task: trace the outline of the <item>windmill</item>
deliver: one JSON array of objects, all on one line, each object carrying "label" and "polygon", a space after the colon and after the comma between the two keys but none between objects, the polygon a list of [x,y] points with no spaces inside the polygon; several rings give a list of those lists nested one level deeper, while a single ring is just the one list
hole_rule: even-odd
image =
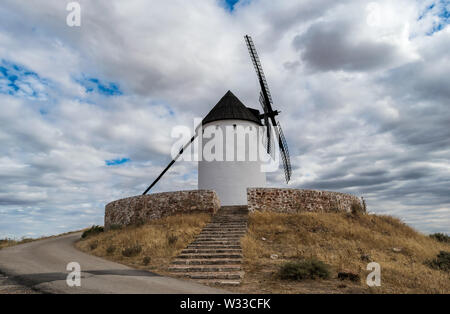
[{"label": "windmill", "polygon": [[[274,118],[281,112],[273,110],[272,98],[254,45],[250,36],[246,35],[245,39],[261,88],[259,100],[263,110],[263,115],[258,110],[246,107],[234,94],[228,91],[195,129],[195,132],[188,143],[183,146],[175,157],[145,191],[143,196],[155,185],[183,153],[208,126],[221,127],[231,126],[236,127],[237,125],[255,127],[265,126],[266,130],[265,147],[267,153],[273,155],[274,151],[272,136],[273,128],[280,150],[280,154],[282,158],[286,182],[288,183],[292,174],[287,144],[280,125]],[[265,174],[261,172],[260,162],[249,162],[199,161],[198,166],[198,189],[211,189],[217,192],[222,205],[235,205],[246,204],[247,200],[246,189],[250,187],[260,187],[265,186],[266,179]]]}]

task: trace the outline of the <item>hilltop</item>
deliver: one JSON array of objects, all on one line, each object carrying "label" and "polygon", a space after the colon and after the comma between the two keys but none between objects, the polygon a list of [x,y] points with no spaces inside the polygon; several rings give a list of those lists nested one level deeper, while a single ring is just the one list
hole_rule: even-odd
[{"label": "hilltop", "polygon": [[[248,233],[242,238],[243,260],[245,276],[241,286],[227,288],[236,292],[257,293],[450,293],[450,275],[448,271],[433,268],[429,265],[441,251],[450,252],[450,244],[438,241],[415,230],[396,218],[371,214],[327,213],[308,213],[286,214],[270,212],[254,212],[249,215]],[[208,214],[186,214],[163,218],[144,225],[120,228],[88,236],[77,243],[77,247],[86,252],[141,269],[145,269],[162,274],[168,274],[167,268],[173,258],[201,232],[202,228],[211,220]],[[327,269],[328,276],[323,279],[287,280],[280,278],[280,269],[285,263],[316,260]],[[381,287],[367,287],[365,278],[369,272],[366,268],[369,262],[378,262],[381,267]],[[337,278],[342,276],[341,272],[351,276],[350,280]]]}]

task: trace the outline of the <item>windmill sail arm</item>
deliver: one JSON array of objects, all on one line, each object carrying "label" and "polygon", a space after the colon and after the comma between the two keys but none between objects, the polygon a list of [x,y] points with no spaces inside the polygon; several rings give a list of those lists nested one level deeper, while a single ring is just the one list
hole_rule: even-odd
[{"label": "windmill sail arm", "polygon": [[[250,36],[246,35],[245,39],[249,52],[252,61],[256,72],[261,89],[269,114],[272,114],[273,110],[272,109],[272,99],[264,73],[261,64],[260,60],[253,42]],[[275,125],[274,120],[275,119],[271,119],[274,126]]]}]

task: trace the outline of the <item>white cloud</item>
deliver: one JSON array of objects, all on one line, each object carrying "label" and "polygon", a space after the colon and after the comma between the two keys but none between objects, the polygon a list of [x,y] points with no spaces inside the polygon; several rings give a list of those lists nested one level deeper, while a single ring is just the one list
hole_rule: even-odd
[{"label": "white cloud", "polygon": [[[377,1],[382,21],[375,25],[367,23],[369,1],[239,1],[232,13],[226,10],[216,1],[82,1],[82,27],[67,27],[65,4],[55,0],[41,0],[38,7],[24,2],[6,0],[0,6],[0,59],[18,65],[38,76],[19,75],[18,91],[8,93],[10,78],[0,80],[0,179],[0,236],[62,232],[102,221],[104,204],[120,197],[141,193],[170,160],[171,127],[182,124],[192,127],[192,118],[205,115],[229,88],[248,106],[258,108],[258,85],[243,39],[244,34],[252,34],[261,58],[290,148],[294,170],[291,186],[340,190],[366,196],[370,210],[398,215],[422,230],[448,232],[450,228],[449,170],[446,166],[449,158],[449,69],[450,26],[430,34],[439,7],[419,19],[430,3],[416,1]],[[158,184],[156,191],[196,188],[196,163],[180,162]],[[121,93],[111,96],[99,93],[99,86],[81,84],[85,78],[96,78],[106,87],[116,84]],[[269,175],[270,185],[284,186],[282,171]],[[107,166],[104,161],[129,157],[130,162],[115,166]]]}]

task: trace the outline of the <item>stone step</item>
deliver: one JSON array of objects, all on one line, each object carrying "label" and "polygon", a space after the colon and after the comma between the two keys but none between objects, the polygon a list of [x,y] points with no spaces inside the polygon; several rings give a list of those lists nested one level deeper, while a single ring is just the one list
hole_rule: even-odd
[{"label": "stone step", "polygon": [[178,258],[172,261],[173,266],[174,265],[233,265],[242,264],[242,260],[240,259],[228,259],[230,258],[214,259],[210,258],[204,259],[178,259]]},{"label": "stone step", "polygon": [[206,226],[208,227],[212,225],[214,226],[229,227],[227,226],[240,227],[246,227],[247,225],[247,224],[237,221],[212,221]]},{"label": "stone step", "polygon": [[213,217],[210,222],[219,221],[235,222],[244,223],[248,221],[248,219],[247,217],[243,218],[239,217]]},{"label": "stone step", "polygon": [[240,239],[243,235],[224,235],[212,234],[210,235],[206,234],[204,235],[200,235],[195,239],[198,240],[204,239],[213,240],[236,240]]},{"label": "stone step", "polygon": [[176,258],[187,259],[218,259],[223,258],[236,259],[243,258],[242,254],[238,253],[182,253]]},{"label": "stone step", "polygon": [[198,239],[195,239],[193,243],[204,242],[230,242],[239,243],[240,241],[240,237],[238,238],[219,238],[221,237],[215,238],[206,237],[202,237]]},{"label": "stone step", "polygon": [[192,272],[186,273],[186,276],[192,279],[201,279],[199,280],[214,279],[242,279],[244,275],[244,271],[233,271],[231,272]]},{"label": "stone step", "polygon": [[239,286],[241,283],[241,279],[237,280],[218,279],[209,279],[205,280],[198,280],[197,282],[201,283],[202,284],[212,285],[223,286]]},{"label": "stone step", "polygon": [[187,249],[241,249],[241,246],[239,245],[232,245],[222,244],[220,245],[208,243],[209,244],[191,244],[187,246]]},{"label": "stone step", "polygon": [[247,223],[242,221],[237,221],[215,220],[211,220],[207,225],[207,226],[212,225],[219,225],[223,226],[224,224],[227,225],[234,225],[243,226],[247,225]]},{"label": "stone step", "polygon": [[177,257],[172,263],[168,270],[174,273],[188,277],[209,285],[224,285],[235,286],[239,285],[244,275],[244,272],[241,267],[243,257],[240,239],[247,233],[248,211],[247,206],[226,206],[220,208],[209,223],[203,228],[201,232]]},{"label": "stone step", "polygon": [[220,237],[216,238],[204,237],[200,237],[202,238],[198,238],[192,243],[207,243],[211,242],[216,243],[220,243],[224,244],[225,241],[227,243],[240,244],[240,241],[241,237],[235,238]]},{"label": "stone step", "polygon": [[183,249],[181,252],[181,254],[197,254],[195,253],[202,254],[218,254],[223,253],[240,254],[242,253],[242,249]]},{"label": "stone step", "polygon": [[198,240],[200,241],[195,241],[190,244],[197,245],[240,245],[240,241],[228,241],[226,240],[222,241],[216,241]]},{"label": "stone step", "polygon": [[205,234],[197,237],[196,240],[206,239],[223,240],[237,240],[241,239],[244,235],[225,235],[215,234],[207,235],[209,234]]},{"label": "stone step", "polygon": [[245,235],[247,232],[247,230],[243,229],[245,230],[236,231],[238,230],[226,231],[220,231],[220,229],[216,229],[218,230],[206,230],[202,231],[199,235],[204,234],[212,234],[210,233],[217,234],[223,234],[240,235]]},{"label": "stone step", "polygon": [[246,218],[232,217],[216,217],[211,219],[211,222],[221,221],[232,222],[238,222],[242,223],[247,221],[247,219]]},{"label": "stone step", "polygon": [[213,225],[215,226],[211,226],[205,227],[207,231],[208,230],[213,229],[218,230],[222,230],[227,231],[227,229],[238,229],[240,231],[247,230],[247,226],[238,226],[232,225],[234,226],[222,225]]},{"label": "stone step", "polygon": [[204,232],[211,231],[216,232],[214,231],[225,232],[246,232],[246,228],[240,227],[233,228],[223,227],[206,227],[201,231]]},{"label": "stone step", "polygon": [[247,226],[246,224],[223,224],[215,223],[213,224],[211,223],[207,225],[206,224],[205,228],[245,228],[246,230]]},{"label": "stone step", "polygon": [[205,226],[208,227],[212,226],[229,227],[243,227],[247,226],[247,224],[242,222],[236,221],[211,221]]},{"label": "stone step", "polygon": [[202,231],[199,235],[199,236],[204,235],[209,235],[207,236],[216,235],[223,236],[221,235],[237,236],[242,236],[246,234],[246,230],[245,232],[244,230],[239,232],[237,231],[224,232],[220,231]]},{"label": "stone step", "polygon": [[241,271],[241,265],[237,264],[239,265],[172,265],[167,269],[171,272],[226,272]]},{"label": "stone step", "polygon": [[212,238],[214,239],[208,238],[198,238],[200,239],[196,239],[192,244],[211,244],[209,243],[216,244],[224,244],[239,245],[240,243],[240,238]]},{"label": "stone step", "polygon": [[245,228],[236,228],[233,230],[225,230],[222,228],[216,228],[212,229],[201,230],[200,234],[207,233],[217,233],[222,234],[220,233],[229,234],[240,234],[247,233],[247,229]]},{"label": "stone step", "polygon": [[225,209],[237,208],[241,209],[239,208],[243,208],[247,209],[249,207],[246,205],[224,205],[223,207],[222,205],[220,209],[222,210]]},{"label": "stone step", "polygon": [[221,212],[213,216],[213,218],[220,217],[247,217],[248,215],[248,211],[228,211],[224,212]]},{"label": "stone step", "polygon": [[216,215],[212,217],[212,220],[225,219],[234,220],[238,220],[243,221],[248,219],[248,215],[230,214],[226,214],[228,215]]},{"label": "stone step", "polygon": [[226,221],[233,222],[231,221],[242,222],[240,223],[248,221],[248,218],[246,217],[240,217],[232,216],[228,217],[224,216],[220,217],[215,216],[217,217],[212,217],[211,221],[213,222],[216,221]]}]

